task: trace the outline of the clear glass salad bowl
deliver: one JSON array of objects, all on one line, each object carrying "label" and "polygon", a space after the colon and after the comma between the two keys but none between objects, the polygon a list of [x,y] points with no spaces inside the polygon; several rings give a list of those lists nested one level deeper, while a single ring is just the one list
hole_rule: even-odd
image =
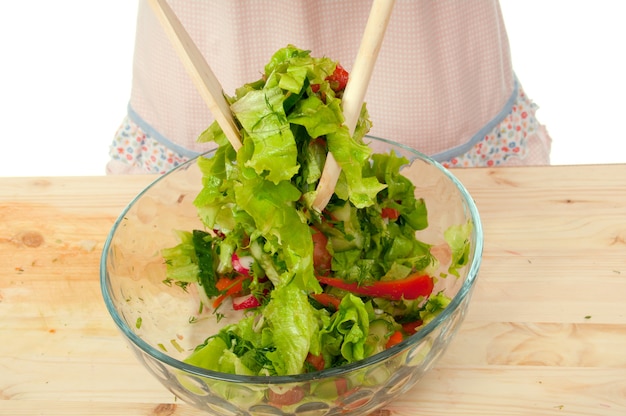
[{"label": "clear glass salad bowl", "polygon": [[365,137],[375,152],[395,151],[412,162],[402,171],[416,186],[416,195],[426,201],[429,225],[418,237],[434,247],[445,247],[444,232],[451,226],[471,224],[470,247],[465,266],[460,269],[458,277],[443,270],[436,271],[436,291],[442,291],[452,300],[444,310],[416,333],[382,352],[361,361],[340,367],[293,376],[246,376],[218,373],[186,364],[183,359],[228,319],[228,315],[218,323],[199,308],[198,298],[192,287],[186,290],[164,284],[166,269],[159,250],[178,244],[175,230],[189,230],[202,227],[193,200],[201,188],[202,175],[195,159],[158,178],[130,202],[116,221],[104,246],[100,267],[102,293],[109,312],[141,363],[173,394],[190,405],[216,415],[364,415],[384,406],[394,398],[412,388],[443,354],[464,319],[481,262],[483,237],[479,215],[472,199],[465,188],[450,172],[423,154],[397,143],[372,137]]}]

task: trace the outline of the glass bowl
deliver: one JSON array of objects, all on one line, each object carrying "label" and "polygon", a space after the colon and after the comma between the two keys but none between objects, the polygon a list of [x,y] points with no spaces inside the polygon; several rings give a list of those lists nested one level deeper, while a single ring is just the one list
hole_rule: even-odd
[{"label": "glass bowl", "polygon": [[[449,305],[435,318],[416,333],[395,346],[364,360],[340,367],[300,375],[286,376],[243,376],[214,372],[186,364],[182,360],[209,335],[217,332],[217,320],[207,318],[206,311],[199,310],[197,293],[165,285],[165,265],[159,251],[178,244],[175,230],[189,230],[203,226],[192,202],[202,186],[201,175],[196,158],[160,177],[134,198],[117,219],[105,243],[100,265],[101,289],[108,310],[140,362],[173,394],[190,405],[216,415],[268,416],[273,415],[364,415],[383,406],[415,385],[442,355],[455,335],[466,314],[481,262],[483,237],[478,211],[467,190],[450,172],[428,157],[404,145],[373,137],[366,137],[366,141],[377,152],[395,151],[412,162],[401,171],[416,185],[416,196],[424,199],[428,208],[429,226],[417,237],[435,247],[445,247],[444,232],[448,227],[471,223],[470,249],[465,267],[459,269],[459,277],[449,274],[444,259],[440,259],[441,267],[437,274],[435,291],[442,291],[452,299]],[[203,157],[212,157],[211,151]]]}]

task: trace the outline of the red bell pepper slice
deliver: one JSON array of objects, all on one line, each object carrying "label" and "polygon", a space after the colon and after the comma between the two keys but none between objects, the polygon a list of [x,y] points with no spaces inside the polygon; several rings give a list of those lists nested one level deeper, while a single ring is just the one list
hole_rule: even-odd
[{"label": "red bell pepper slice", "polygon": [[309,363],[316,371],[320,371],[324,369],[325,367],[325,361],[322,355],[314,355],[309,352],[305,360],[305,362]]},{"label": "red bell pepper slice", "polygon": [[418,328],[423,325],[423,321],[419,320],[411,322],[405,323],[402,324],[403,331],[407,334],[412,335],[416,333]]},{"label": "red bell pepper slice", "polygon": [[311,294],[311,297],[321,304],[324,308],[332,308],[337,311],[341,302],[341,299],[335,296],[325,293],[321,293],[317,294]]},{"label": "red bell pepper slice", "polygon": [[416,299],[422,296],[427,296],[431,294],[434,288],[434,282],[432,276],[418,274],[416,273],[404,279],[389,281],[381,281],[360,285],[356,283],[347,282],[339,278],[335,278],[323,276],[317,276],[318,282],[357,294],[375,297],[379,297],[391,300],[399,300],[403,299],[410,300]]},{"label": "red bell pepper slice", "polygon": [[401,331],[395,331],[390,337],[387,342],[385,347],[388,349],[395,345],[400,343],[403,339],[403,335]]},{"label": "red bell pepper slice", "polygon": [[392,220],[396,220],[399,218],[400,214],[399,210],[393,208],[385,207],[387,208],[382,208],[382,210],[381,214],[382,218],[386,218]]},{"label": "red bell pepper slice", "polygon": [[250,279],[250,276],[240,275],[233,279],[223,277],[218,280],[215,287],[223,293],[214,299],[213,303],[213,307],[217,308],[227,297],[232,296],[242,291],[243,287],[243,281]]}]

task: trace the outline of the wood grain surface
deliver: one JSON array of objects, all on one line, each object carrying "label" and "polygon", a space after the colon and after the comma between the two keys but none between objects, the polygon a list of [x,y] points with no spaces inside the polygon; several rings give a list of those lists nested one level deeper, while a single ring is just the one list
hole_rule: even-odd
[{"label": "wood grain surface", "polygon": [[[475,169],[454,171],[476,200],[485,232],[484,258],[468,316],[448,351],[426,377],[408,393],[375,416],[452,415],[626,415],[626,165],[614,165]],[[135,359],[106,310],[99,287],[99,263],[103,243],[118,214],[155,176],[0,178],[0,415],[198,415],[202,414],[174,398]]]}]

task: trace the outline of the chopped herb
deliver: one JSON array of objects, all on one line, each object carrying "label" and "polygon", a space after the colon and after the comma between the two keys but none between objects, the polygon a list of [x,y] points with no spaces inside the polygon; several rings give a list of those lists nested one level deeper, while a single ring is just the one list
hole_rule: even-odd
[{"label": "chopped herb", "polygon": [[179,344],[176,340],[177,339],[171,339],[170,343],[175,347],[178,352],[183,352],[184,350]]},{"label": "chopped herb", "polygon": [[178,281],[174,283],[184,291],[187,292],[187,287],[189,283],[190,282],[186,282]]},{"label": "chopped herb", "polygon": [[140,317],[138,317],[136,321],[136,324],[135,325],[137,329],[141,329],[140,328],[142,324],[142,318]]}]

